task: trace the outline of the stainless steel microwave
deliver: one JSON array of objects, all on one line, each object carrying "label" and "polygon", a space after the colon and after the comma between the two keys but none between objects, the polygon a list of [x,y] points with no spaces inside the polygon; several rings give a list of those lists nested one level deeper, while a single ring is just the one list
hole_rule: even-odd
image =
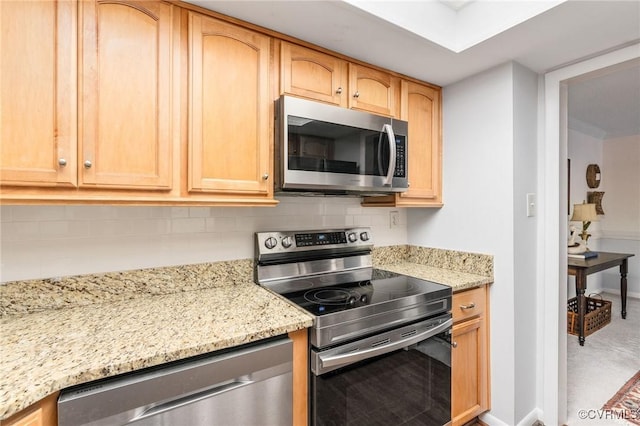
[{"label": "stainless steel microwave", "polygon": [[282,96],[276,103],[276,111],[275,188],[277,192],[318,192],[332,194],[385,194],[406,191],[408,187],[407,172],[408,122],[289,96]]}]

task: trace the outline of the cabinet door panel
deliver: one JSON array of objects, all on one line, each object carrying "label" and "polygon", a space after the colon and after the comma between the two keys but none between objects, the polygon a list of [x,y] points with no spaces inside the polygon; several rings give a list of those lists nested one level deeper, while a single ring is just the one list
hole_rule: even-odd
[{"label": "cabinet door panel", "polygon": [[[79,171],[82,186],[164,189],[170,188],[171,154],[171,120],[170,105],[171,69],[170,65],[172,6],[161,2],[97,2],[83,2],[82,21],[83,36],[82,40],[83,78],[82,82],[80,158]],[[92,163],[90,167],[84,166],[87,161]]]},{"label": "cabinet door panel", "polygon": [[270,41],[268,37],[210,18],[192,13],[189,20],[190,26],[189,50],[190,58],[189,178],[189,191],[232,193],[266,194],[270,192],[265,175],[269,175],[270,120],[269,71]]},{"label": "cabinet door panel", "polygon": [[480,331],[481,319],[477,318],[452,327],[452,339],[457,345],[452,350],[452,411],[453,425],[461,425],[481,412],[481,388],[480,384],[481,360],[481,352],[482,344]]},{"label": "cabinet door panel", "polygon": [[400,203],[422,200],[427,203],[441,204],[441,152],[440,129],[440,93],[435,89],[411,82],[402,82],[402,97],[403,101],[402,118],[409,122],[409,160],[408,171],[410,187],[408,191],[400,195]]},{"label": "cabinet door panel", "polygon": [[43,426],[42,412],[41,408],[31,413],[6,426]]},{"label": "cabinet door panel", "polygon": [[397,108],[399,91],[399,79],[384,72],[353,64],[349,64],[349,108],[359,109],[378,114],[395,117],[397,114]]},{"label": "cabinet door panel", "polygon": [[1,147],[0,164],[0,179],[3,184],[38,186],[74,186],[76,182],[76,77],[75,32],[76,6],[75,2],[33,1],[1,1],[0,6],[0,140]]},{"label": "cabinet door panel", "polygon": [[337,105],[346,107],[347,87],[347,67],[346,62],[338,58],[282,41],[281,56],[281,73],[283,92]]}]

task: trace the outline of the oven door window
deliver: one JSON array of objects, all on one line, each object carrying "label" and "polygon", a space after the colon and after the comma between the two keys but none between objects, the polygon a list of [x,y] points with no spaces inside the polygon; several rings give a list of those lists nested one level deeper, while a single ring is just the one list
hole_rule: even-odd
[{"label": "oven door window", "polygon": [[324,425],[443,425],[450,423],[451,391],[450,344],[446,337],[437,336],[406,348],[347,366],[320,376],[312,375],[312,423],[317,426]]}]

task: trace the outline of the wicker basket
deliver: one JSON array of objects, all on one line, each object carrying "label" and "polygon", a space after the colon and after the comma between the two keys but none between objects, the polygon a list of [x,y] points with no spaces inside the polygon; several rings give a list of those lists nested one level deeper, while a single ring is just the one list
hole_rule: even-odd
[{"label": "wicker basket", "polygon": [[[583,328],[584,326],[584,336],[588,336],[594,332],[602,328],[611,321],[611,302],[603,299],[598,295],[591,295],[585,298],[586,307]],[[578,322],[578,307],[577,298],[575,297],[568,300],[568,309],[567,328],[569,333],[575,335],[579,335]],[[601,298],[594,298],[590,296],[597,296]]]}]

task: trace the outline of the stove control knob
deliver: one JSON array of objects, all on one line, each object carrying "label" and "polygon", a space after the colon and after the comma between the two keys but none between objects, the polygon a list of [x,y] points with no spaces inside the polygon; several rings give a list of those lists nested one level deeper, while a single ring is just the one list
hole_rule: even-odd
[{"label": "stove control knob", "polygon": [[357,301],[356,297],[352,296],[350,296],[347,301],[347,303],[349,306],[350,307],[355,307],[357,302]]},{"label": "stove control knob", "polygon": [[277,243],[277,242],[276,238],[272,237],[270,237],[265,240],[265,247],[268,249],[272,249],[276,247]]},{"label": "stove control knob", "polygon": [[357,240],[357,236],[354,232],[348,234],[348,238],[349,242],[356,242]]},{"label": "stove control knob", "polygon": [[363,232],[361,233],[360,234],[360,239],[363,241],[368,241],[370,238],[368,232]]},{"label": "stove control knob", "polygon": [[288,237],[283,238],[281,242],[283,247],[286,248],[287,248],[291,247],[292,243],[292,241],[291,237],[286,236]]}]

